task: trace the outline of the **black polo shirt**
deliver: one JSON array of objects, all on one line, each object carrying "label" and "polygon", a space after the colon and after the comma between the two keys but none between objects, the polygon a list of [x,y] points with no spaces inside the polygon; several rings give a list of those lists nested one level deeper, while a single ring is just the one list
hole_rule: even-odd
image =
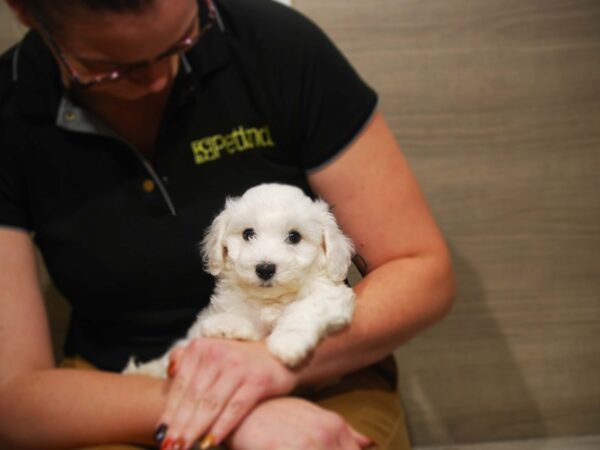
[{"label": "black polo shirt", "polygon": [[364,127],[376,107],[376,94],[361,80],[340,53],[315,25],[293,10],[269,0],[217,0],[218,23],[183,57],[151,161],[146,159],[87,110],[76,104],[63,91],[54,59],[38,35],[32,32],[0,58],[0,225],[30,230],[55,284],[72,306],[72,316],[64,353],[81,355],[105,370],[120,370],[131,354],[146,359],[161,355],[176,338],[183,336],[200,309],[208,303],[214,281],[203,270],[198,243],[227,196],[239,195],[251,186],[264,182],[280,182],[298,185],[310,194],[305,175],[338,155]]}]

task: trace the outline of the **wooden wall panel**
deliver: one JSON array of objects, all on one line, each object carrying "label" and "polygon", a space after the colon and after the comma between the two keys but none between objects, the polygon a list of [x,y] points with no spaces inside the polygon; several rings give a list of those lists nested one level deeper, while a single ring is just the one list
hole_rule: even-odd
[{"label": "wooden wall panel", "polygon": [[600,158],[600,2],[588,0],[442,0],[425,2],[416,0],[327,1],[299,0],[294,4],[323,27],[381,96],[381,107],[411,163],[451,246],[460,290],[454,310],[446,320],[398,350],[402,394],[408,413],[413,440],[420,445],[600,432]]},{"label": "wooden wall panel", "polygon": [[24,32],[25,28],[17,22],[8,7],[5,1],[0,1],[0,52],[14,44]]}]

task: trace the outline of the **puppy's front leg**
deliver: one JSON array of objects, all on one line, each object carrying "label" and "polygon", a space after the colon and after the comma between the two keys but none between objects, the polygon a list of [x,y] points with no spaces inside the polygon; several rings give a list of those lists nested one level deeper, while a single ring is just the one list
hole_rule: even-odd
[{"label": "puppy's front leg", "polygon": [[272,332],[265,341],[270,352],[286,365],[290,367],[294,367],[300,364],[316,346],[319,339],[319,335],[317,327],[313,324],[301,323],[302,319],[297,320],[291,316],[287,315],[280,318]]},{"label": "puppy's front leg", "polygon": [[353,290],[345,286],[321,286],[318,291],[289,305],[277,322],[271,334],[267,339],[267,346],[274,355],[288,366],[293,367],[301,363],[317,345],[322,337],[334,331],[340,330],[350,322],[354,308],[353,303],[354,295]]},{"label": "puppy's front leg", "polygon": [[252,321],[247,318],[229,313],[223,312],[221,313],[215,313],[202,318],[200,322],[199,335],[209,337],[255,341],[262,339],[264,335],[256,325]]},{"label": "puppy's front leg", "polygon": [[216,293],[211,297],[209,306],[203,309],[192,326],[188,331],[187,339],[193,339],[199,337],[208,337],[254,341],[262,339],[266,334],[261,327],[254,310],[248,306],[243,292],[238,289],[233,289],[229,286],[218,283],[216,289]]},{"label": "puppy's front leg", "polygon": [[127,366],[123,369],[122,373],[128,375],[143,375],[158,378],[166,378],[167,374],[167,369],[169,361],[168,354],[167,353],[161,357],[145,363],[137,363],[133,357],[129,359]]}]

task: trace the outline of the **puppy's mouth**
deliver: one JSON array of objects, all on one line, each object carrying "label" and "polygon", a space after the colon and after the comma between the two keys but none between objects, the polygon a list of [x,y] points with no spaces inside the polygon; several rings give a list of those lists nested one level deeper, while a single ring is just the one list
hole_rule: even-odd
[{"label": "puppy's mouth", "polygon": [[261,280],[259,284],[260,287],[265,288],[269,288],[273,287],[273,283],[272,280],[269,280],[265,281]]}]

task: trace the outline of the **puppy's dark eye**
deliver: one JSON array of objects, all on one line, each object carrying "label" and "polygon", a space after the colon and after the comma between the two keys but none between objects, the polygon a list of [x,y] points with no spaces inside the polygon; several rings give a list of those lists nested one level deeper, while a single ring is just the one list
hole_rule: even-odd
[{"label": "puppy's dark eye", "polygon": [[256,236],[254,229],[250,228],[248,228],[243,231],[242,236],[245,241],[249,241],[252,238]]},{"label": "puppy's dark eye", "polygon": [[293,230],[288,233],[288,235],[286,241],[290,244],[295,245],[299,243],[301,241],[302,237],[300,233],[294,230]]}]

